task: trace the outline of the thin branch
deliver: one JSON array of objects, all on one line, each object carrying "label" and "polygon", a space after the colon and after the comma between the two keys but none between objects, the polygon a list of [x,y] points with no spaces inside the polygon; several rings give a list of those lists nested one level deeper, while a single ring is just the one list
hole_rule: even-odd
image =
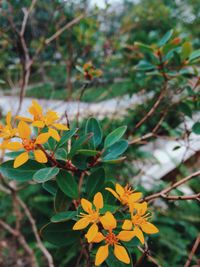
[{"label": "thin branch", "polygon": [[33,232],[34,235],[36,239],[38,246],[42,252],[46,259],[48,263],[48,267],[54,267],[53,259],[51,255],[44,245],[43,244],[39,235],[38,232],[35,221],[30,211],[25,203],[18,197],[16,197],[16,199],[19,204],[23,209],[31,225]]},{"label": "thin branch", "polygon": [[196,251],[199,246],[200,242],[200,234],[199,234],[196,239],[191,251],[189,254],[186,264],[185,263],[184,267],[189,267],[191,263],[193,257]]},{"label": "thin branch", "polygon": [[31,267],[38,267],[38,265],[35,257],[34,252],[29,246],[21,232],[13,229],[6,223],[2,220],[0,218],[0,226],[3,228],[15,237],[26,252],[30,257],[31,261]]},{"label": "thin branch", "polygon": [[[200,170],[182,179],[170,186],[164,189],[157,193],[156,193],[144,198],[143,200],[148,201],[158,198],[162,197],[166,198],[168,193],[174,189],[187,182],[193,178],[196,177],[200,175]],[[198,193],[197,198],[199,198],[199,194]],[[170,197],[172,197],[171,195]]]}]

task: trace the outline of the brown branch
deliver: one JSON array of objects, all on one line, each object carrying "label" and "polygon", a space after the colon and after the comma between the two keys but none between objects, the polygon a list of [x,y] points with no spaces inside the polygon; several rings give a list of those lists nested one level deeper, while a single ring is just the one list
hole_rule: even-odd
[{"label": "brown branch", "polygon": [[[148,201],[158,198],[162,197],[167,198],[167,194],[174,189],[187,182],[193,178],[200,175],[200,170],[182,179],[170,186],[164,189],[157,193],[156,193],[144,198],[143,200]],[[199,194],[198,193],[197,198],[199,198]],[[171,195],[170,197],[172,197]]]},{"label": "brown branch", "polygon": [[185,263],[184,267],[189,267],[193,257],[196,251],[199,246],[200,242],[200,234],[199,234],[196,239],[191,251],[189,254],[186,264]]},{"label": "brown branch", "polygon": [[25,203],[18,197],[16,197],[16,199],[18,203],[23,209],[31,225],[33,232],[34,235],[37,242],[38,246],[42,252],[46,259],[48,263],[48,267],[54,267],[53,259],[51,255],[44,245],[43,244],[39,235],[38,232],[35,221],[30,211]]},{"label": "brown branch", "polygon": [[21,232],[13,229],[6,223],[2,220],[0,218],[0,226],[3,228],[15,237],[26,252],[30,257],[31,263],[31,267],[38,267],[38,265],[35,257],[34,252],[29,246]]},{"label": "brown branch", "polygon": [[[158,264],[157,260],[154,258],[149,254],[151,252],[147,249],[149,248],[143,249],[142,247],[138,246],[138,248],[149,260],[157,266],[159,267],[163,267],[162,266]],[[136,266],[140,266],[138,265],[134,265],[134,267]]]}]

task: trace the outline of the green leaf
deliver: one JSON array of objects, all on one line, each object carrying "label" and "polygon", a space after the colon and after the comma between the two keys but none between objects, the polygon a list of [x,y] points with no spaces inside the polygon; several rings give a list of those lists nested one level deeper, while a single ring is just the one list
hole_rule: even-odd
[{"label": "green leaf", "polygon": [[56,150],[55,157],[57,160],[61,160],[66,161],[67,159],[67,153],[66,149],[62,148],[60,148]]},{"label": "green leaf", "polygon": [[192,111],[190,107],[187,103],[183,102],[179,104],[179,108],[181,112],[182,112],[186,115],[191,118],[192,116]]},{"label": "green leaf", "polygon": [[192,44],[189,42],[185,42],[182,46],[181,57],[182,61],[183,61],[189,58],[189,57],[192,52]]},{"label": "green leaf", "polygon": [[69,221],[65,222],[55,223],[50,223],[44,226],[41,230],[41,236],[47,241],[57,246],[71,245],[75,243],[76,242],[78,243],[80,236],[80,231],[73,231],[72,228],[74,224],[74,221]]},{"label": "green leaf", "polygon": [[76,153],[79,154],[85,155],[88,156],[96,156],[99,152],[100,151],[92,150],[84,149],[80,149],[79,151],[78,149]]},{"label": "green leaf", "polygon": [[76,65],[75,68],[84,75],[84,69],[80,66]]},{"label": "green leaf", "polygon": [[86,123],[85,132],[86,134],[91,133],[93,133],[92,137],[90,138],[89,143],[93,146],[91,147],[95,148],[101,143],[102,139],[102,131],[101,127],[99,123],[99,121],[98,121],[94,118],[90,118]]},{"label": "green leaf", "polygon": [[193,125],[192,130],[195,134],[200,135],[200,122],[197,122]]},{"label": "green leaf", "polygon": [[61,188],[57,188],[56,194],[55,195],[54,204],[54,208],[56,212],[60,212],[65,211],[68,209],[71,202],[71,199],[63,193],[64,192],[59,189]]},{"label": "green leaf", "polygon": [[134,45],[140,48],[141,51],[146,52],[153,52],[153,48],[151,46],[138,42],[134,42]]},{"label": "green leaf", "polygon": [[122,162],[127,158],[125,157],[120,157],[120,158],[108,160],[101,160],[102,163],[113,164],[118,164]]},{"label": "green leaf", "polygon": [[106,147],[110,146],[115,143],[123,136],[127,129],[127,126],[122,126],[116,129],[112,132],[105,138],[104,147]]},{"label": "green leaf", "polygon": [[13,167],[14,161],[12,160],[4,162],[0,166],[0,172],[2,175],[2,176],[22,182],[28,181],[32,179],[34,174],[40,169],[45,167],[45,165],[37,162],[33,160],[30,160],[25,164],[17,168],[15,168]]},{"label": "green leaf", "polygon": [[137,66],[136,64],[136,68],[139,70],[148,71],[146,70],[151,70],[155,69],[155,66],[149,62],[145,61],[146,60],[141,60]]},{"label": "green leaf", "polygon": [[52,195],[55,196],[56,196],[57,189],[57,185],[55,181],[46,181],[48,182],[44,182],[42,185],[43,188]]},{"label": "green leaf", "polygon": [[200,49],[193,51],[190,56],[189,59],[189,61],[191,61],[195,60],[200,57]]},{"label": "green leaf", "polygon": [[61,138],[61,139],[58,144],[58,147],[60,147],[64,145],[73,135],[74,137],[74,135],[77,131],[79,129],[74,128],[76,129],[72,129],[70,130],[65,132],[65,133]]},{"label": "green leaf", "polygon": [[128,142],[125,140],[120,140],[118,141],[111,146],[108,147],[103,154],[103,159],[104,161],[107,160],[117,159],[120,155],[126,151],[128,147]]},{"label": "green leaf", "polygon": [[75,142],[73,142],[70,152],[68,155],[68,159],[71,159],[73,155],[74,156],[76,154],[77,150],[78,150],[82,147],[84,143],[89,142],[88,140],[91,138],[89,134],[85,135],[84,135],[75,140]]},{"label": "green leaf", "polygon": [[103,168],[99,168],[95,170],[91,175],[87,177],[86,184],[86,191],[87,195],[91,198],[99,191],[104,187],[105,177],[105,172]]},{"label": "green leaf", "polygon": [[51,222],[56,223],[60,222],[67,221],[74,218],[77,215],[77,211],[64,211],[66,212],[62,212],[58,213],[51,217]]},{"label": "green leaf", "polygon": [[46,167],[48,168],[44,168],[39,170],[34,174],[33,179],[35,181],[39,183],[42,183],[47,181],[53,178],[58,174],[60,169],[55,167]]},{"label": "green leaf", "polygon": [[78,185],[74,178],[71,174],[66,171],[62,171],[64,170],[60,171],[56,178],[57,183],[60,189],[69,197],[73,199],[77,199],[78,197]]},{"label": "green leaf", "polygon": [[172,29],[168,31],[161,39],[158,44],[159,48],[160,47],[164,45],[170,40],[172,36],[174,31]]}]

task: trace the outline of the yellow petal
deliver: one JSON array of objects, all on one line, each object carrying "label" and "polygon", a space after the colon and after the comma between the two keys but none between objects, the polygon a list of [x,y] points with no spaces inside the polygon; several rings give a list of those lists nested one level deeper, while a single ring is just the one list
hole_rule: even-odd
[{"label": "yellow petal", "polygon": [[23,148],[23,145],[21,143],[17,142],[10,142],[12,143],[8,143],[5,147],[10,150],[15,150],[13,151],[19,150]]},{"label": "yellow petal", "polygon": [[129,201],[131,202],[135,202],[139,200],[142,196],[142,193],[140,192],[136,192],[138,193],[134,193],[130,195]]},{"label": "yellow petal", "polygon": [[115,229],[117,224],[116,220],[112,214],[112,213],[108,211],[109,212],[104,213],[106,214],[100,218],[100,220],[104,228],[104,229],[109,230]]},{"label": "yellow petal", "polygon": [[20,116],[18,116],[14,117],[18,120],[24,121],[27,122],[32,122],[33,120],[29,118]]},{"label": "yellow petal", "polygon": [[35,150],[34,152],[34,156],[37,162],[42,163],[46,163],[48,160],[45,154],[42,150]]},{"label": "yellow petal", "polygon": [[104,235],[100,232],[98,232],[94,239],[91,241],[94,243],[99,243],[103,241],[104,239],[105,241],[105,239]]},{"label": "yellow petal", "polygon": [[127,242],[131,240],[135,235],[134,231],[121,231],[117,236],[118,239],[119,237],[119,240]]},{"label": "yellow petal", "polygon": [[26,122],[22,121],[20,121],[18,125],[18,132],[20,137],[24,139],[30,139],[31,131],[31,130],[29,126]]},{"label": "yellow petal", "polygon": [[154,234],[159,232],[158,228],[151,223],[147,222],[142,224],[141,223],[141,227],[142,231],[148,234]]},{"label": "yellow petal", "polygon": [[89,229],[86,235],[85,235],[88,241],[88,243],[92,242],[93,240],[96,236],[98,232],[98,227],[95,223],[93,224],[92,225]]},{"label": "yellow petal", "polygon": [[57,131],[57,130],[50,128],[49,131],[49,135],[54,139],[57,141],[60,141],[60,137]]},{"label": "yellow petal", "polygon": [[132,221],[130,220],[125,220],[122,226],[122,229],[127,230],[132,230],[133,226]]},{"label": "yellow petal", "polygon": [[140,227],[135,227],[134,229],[134,233],[137,238],[139,239],[142,244],[144,244],[144,236],[142,232],[139,228]]},{"label": "yellow petal", "polygon": [[116,192],[120,195],[118,196],[122,196],[124,194],[125,190],[124,189],[120,184],[116,183]]},{"label": "yellow petal", "polygon": [[34,121],[32,124],[32,126],[40,128],[44,128],[45,127],[45,123],[42,121]]},{"label": "yellow petal", "polygon": [[57,123],[53,124],[52,126],[59,130],[69,130],[69,129],[66,125]]},{"label": "yellow petal", "polygon": [[93,202],[95,207],[96,207],[97,210],[102,209],[104,204],[103,201],[103,197],[101,193],[99,192],[95,194]]},{"label": "yellow petal", "polygon": [[130,262],[130,259],[128,254],[126,250],[123,246],[115,244],[114,247],[114,254],[118,260],[119,260],[127,264],[131,263]]},{"label": "yellow petal", "polygon": [[95,262],[95,266],[99,266],[100,265],[107,259],[109,251],[108,249],[108,245],[103,246],[99,247],[99,248],[96,255]]},{"label": "yellow petal", "polygon": [[88,219],[86,218],[82,218],[74,224],[73,229],[74,230],[80,230],[86,228],[89,224],[90,223]]},{"label": "yellow petal", "polygon": [[47,142],[50,136],[49,137],[49,133],[43,133],[39,135],[36,139],[35,144],[43,144]]},{"label": "yellow petal", "polygon": [[34,116],[42,115],[42,108],[37,101],[33,100],[32,102],[32,106],[30,106],[29,110],[30,114],[32,114]]},{"label": "yellow petal", "polygon": [[113,196],[119,200],[120,200],[119,196],[118,195],[113,189],[109,188],[106,187],[105,190],[109,191]]},{"label": "yellow petal", "polygon": [[6,118],[6,122],[8,126],[11,126],[11,115],[12,117],[10,110],[7,114]]},{"label": "yellow petal", "polygon": [[92,209],[92,203],[89,201],[83,198],[81,200],[81,205],[84,211],[88,213],[88,214],[91,213]]},{"label": "yellow petal", "polygon": [[23,152],[23,153],[16,157],[15,161],[14,162],[14,168],[16,168],[22,165],[28,161],[29,157],[28,152]]},{"label": "yellow petal", "polygon": [[137,207],[138,213],[141,213],[139,214],[144,215],[146,213],[147,209],[147,202],[142,202],[144,203],[138,203]]}]

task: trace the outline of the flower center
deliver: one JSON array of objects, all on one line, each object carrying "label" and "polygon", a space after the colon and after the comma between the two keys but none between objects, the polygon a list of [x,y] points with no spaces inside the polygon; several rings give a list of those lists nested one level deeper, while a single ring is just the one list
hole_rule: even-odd
[{"label": "flower center", "polygon": [[30,151],[34,150],[35,148],[35,140],[33,140],[23,139],[22,145],[23,144],[25,150]]},{"label": "flower center", "polygon": [[124,189],[125,191],[123,195],[121,196],[121,200],[122,204],[128,204],[129,202],[129,198],[130,196],[133,192],[132,188],[130,186],[129,188],[127,184]]},{"label": "flower center", "polygon": [[117,244],[118,243],[118,239],[114,233],[110,232],[107,234],[107,235],[105,240],[107,244],[112,245]]},{"label": "flower center", "polygon": [[94,222],[98,222],[99,218],[99,213],[96,211],[91,211],[91,212],[88,216],[91,222],[96,223]]}]

